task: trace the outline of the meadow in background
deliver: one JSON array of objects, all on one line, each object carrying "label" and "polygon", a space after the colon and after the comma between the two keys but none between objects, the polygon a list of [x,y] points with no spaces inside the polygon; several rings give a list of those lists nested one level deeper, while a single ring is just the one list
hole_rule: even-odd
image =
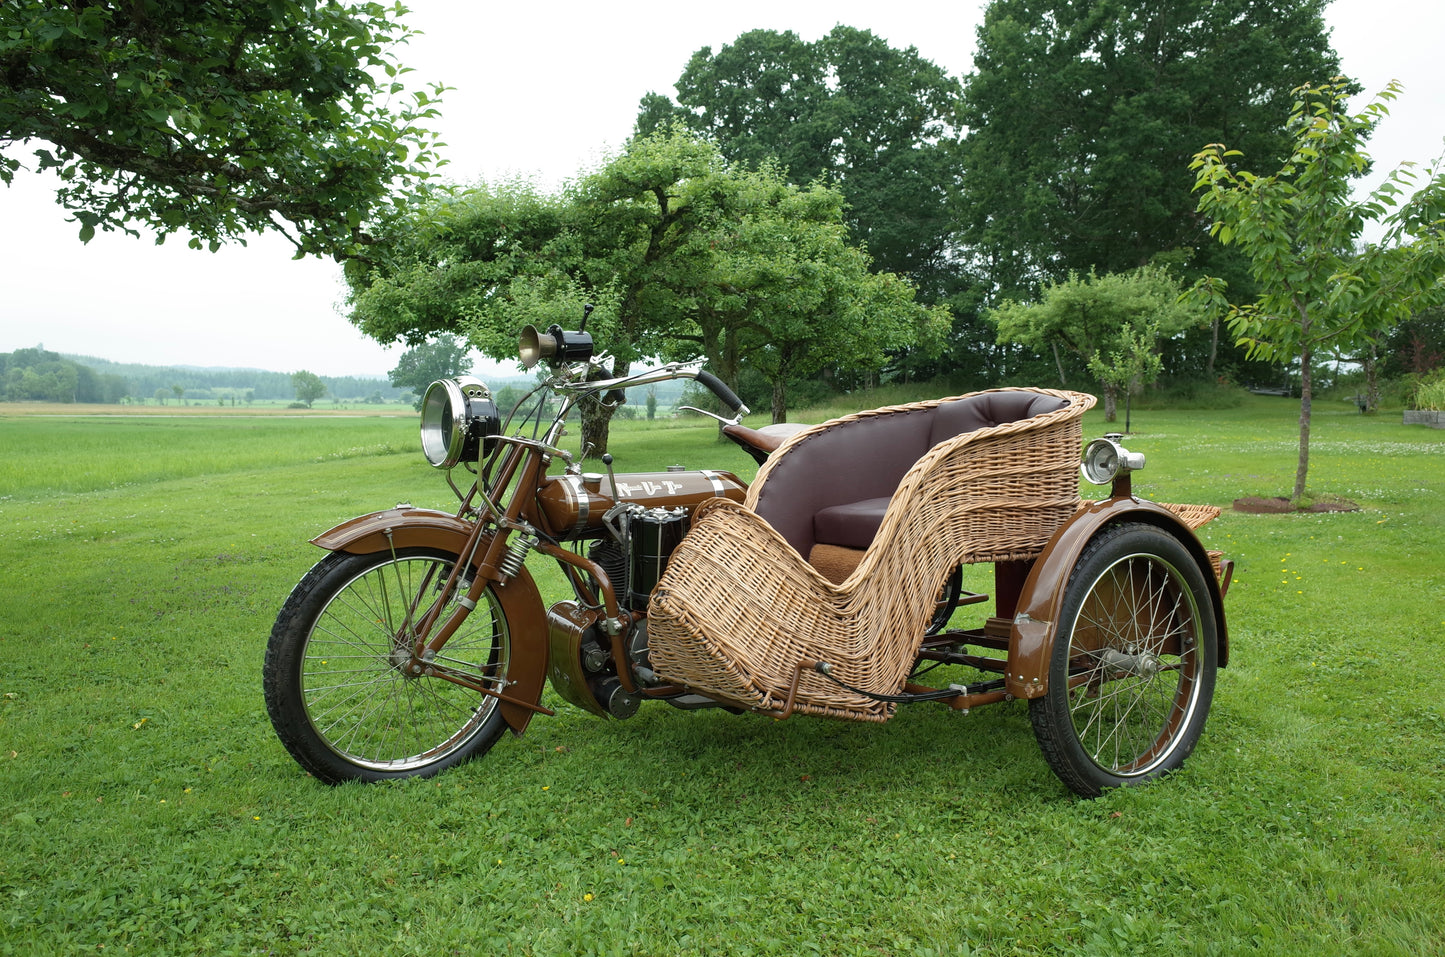
[{"label": "meadow in background", "polygon": [[[272,621],[291,586],[322,553],[305,541],[336,522],[401,501],[450,509],[455,499],[419,453],[414,417],[255,416],[150,418],[0,415],[0,529],[6,538],[0,617],[0,954],[124,953],[867,954],[1445,954],[1445,507],[1445,433],[1322,403],[1316,408],[1311,486],[1358,501],[1360,512],[1255,516],[1228,511],[1234,497],[1287,493],[1295,462],[1295,402],[1253,396],[1227,411],[1136,410],[1128,446],[1149,456],[1135,492],[1165,502],[1209,502],[1227,509],[1201,536],[1238,563],[1226,604],[1232,648],[1201,743],[1182,772],[1148,787],[1078,801],[1046,768],[1021,701],[964,715],[922,704],[877,727],[802,717],[784,721],[647,704],[631,721],[602,721],[545,695],[557,710],[480,760],[431,780],[330,789],[305,776],[273,736],[260,695],[260,664]],[[620,470],[721,467],[751,479],[756,466],[704,424],[617,422],[612,447]],[[563,597],[560,579],[540,562],[532,567],[548,600]],[[1106,430],[1097,410],[1085,419],[1086,438]]]}]

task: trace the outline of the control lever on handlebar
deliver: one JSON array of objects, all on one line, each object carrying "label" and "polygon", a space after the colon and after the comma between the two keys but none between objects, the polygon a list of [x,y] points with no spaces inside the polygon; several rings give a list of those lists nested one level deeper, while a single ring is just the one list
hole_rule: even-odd
[{"label": "control lever on handlebar", "polygon": [[609,481],[611,489],[612,498],[615,505],[620,503],[620,499],[618,495],[618,489],[612,466],[613,462],[613,456],[609,453],[603,453],[601,460],[608,473]]},{"label": "control lever on handlebar", "polygon": [[735,413],[735,418],[728,419],[711,412],[691,406],[680,406],[680,410],[693,411],[711,417],[725,425],[737,425],[751,411],[724,382],[710,372],[699,370],[695,375],[695,379],[706,387]]}]

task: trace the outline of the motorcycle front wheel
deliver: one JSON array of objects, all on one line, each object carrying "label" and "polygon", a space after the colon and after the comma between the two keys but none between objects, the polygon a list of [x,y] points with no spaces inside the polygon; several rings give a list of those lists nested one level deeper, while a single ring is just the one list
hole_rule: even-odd
[{"label": "motorcycle front wheel", "polygon": [[[414,624],[433,607],[458,557],[437,548],[414,548],[366,555],[330,552],[297,584],[280,611],[269,641],[262,672],[267,712],[282,743],[303,768],[327,784],[429,776],[486,753],[506,728],[497,698],[440,677],[415,674],[410,666]],[[508,681],[511,636],[501,604],[488,587],[463,623],[430,664],[473,684],[502,690]],[[437,620],[443,622],[456,606],[453,596]]]},{"label": "motorcycle front wheel", "polygon": [[1149,524],[1125,524],[1106,528],[1083,551],[1066,585],[1045,695],[1030,701],[1032,725],[1047,762],[1064,783],[1081,796],[1097,797],[1104,789],[1157,778],[1179,767],[1200,738],[1212,698],[1217,670],[1218,630],[1208,584],[1194,558],[1172,534]]}]

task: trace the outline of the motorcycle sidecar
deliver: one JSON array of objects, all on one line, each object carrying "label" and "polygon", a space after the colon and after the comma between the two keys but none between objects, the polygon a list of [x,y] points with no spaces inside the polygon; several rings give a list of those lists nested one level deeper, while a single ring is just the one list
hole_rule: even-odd
[{"label": "motorcycle sidecar", "polygon": [[[1109,500],[1084,507],[1078,492],[1082,415],[1095,401],[1087,394],[1041,389],[1002,389],[863,412],[804,430],[788,439],[765,463],[742,503],[718,499],[701,507],[652,595],[648,623],[651,667],[677,686],[779,718],[797,712],[857,720],[886,721],[900,702],[939,700],[960,709],[1013,698],[1030,699],[1033,723],[1046,758],[1065,783],[1082,795],[1158,776],[1180,765],[1203,729],[1217,668],[1227,660],[1218,557],[1207,554],[1191,529],[1219,512],[1211,507],[1162,507],[1133,498],[1126,479]],[[996,612],[981,629],[936,633],[940,599],[953,604],[959,564],[994,562]],[[925,688],[910,681],[920,664],[965,664],[997,676],[970,687]]]}]

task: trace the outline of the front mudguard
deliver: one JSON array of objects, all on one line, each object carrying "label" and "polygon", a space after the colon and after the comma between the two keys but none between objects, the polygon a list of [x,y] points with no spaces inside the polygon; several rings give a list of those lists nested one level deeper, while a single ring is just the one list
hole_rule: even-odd
[{"label": "front mudguard", "polygon": [[1222,597],[1208,554],[1192,530],[1168,509],[1154,503],[1131,498],[1114,498],[1093,503],[1077,512],[1058,529],[1032,567],[1023,586],[1011,627],[1005,689],[1016,698],[1041,698],[1048,691],[1048,671],[1054,645],[1058,637],[1058,622],[1068,580],[1087,544],[1107,526],[1123,522],[1141,522],[1155,525],[1177,537],[1201,568],[1209,589],[1218,628],[1219,667],[1228,663],[1228,640]]},{"label": "front mudguard", "polygon": [[[354,554],[370,554],[423,545],[461,555],[475,526],[447,512],[402,506],[350,519],[313,538],[312,543],[326,549]],[[547,627],[544,606],[534,581],[525,567],[504,583],[494,585],[494,592],[501,605],[510,632],[512,658],[507,696],[534,704],[540,700],[548,668]],[[523,734],[534,712],[503,699],[499,709],[513,734]]]}]

